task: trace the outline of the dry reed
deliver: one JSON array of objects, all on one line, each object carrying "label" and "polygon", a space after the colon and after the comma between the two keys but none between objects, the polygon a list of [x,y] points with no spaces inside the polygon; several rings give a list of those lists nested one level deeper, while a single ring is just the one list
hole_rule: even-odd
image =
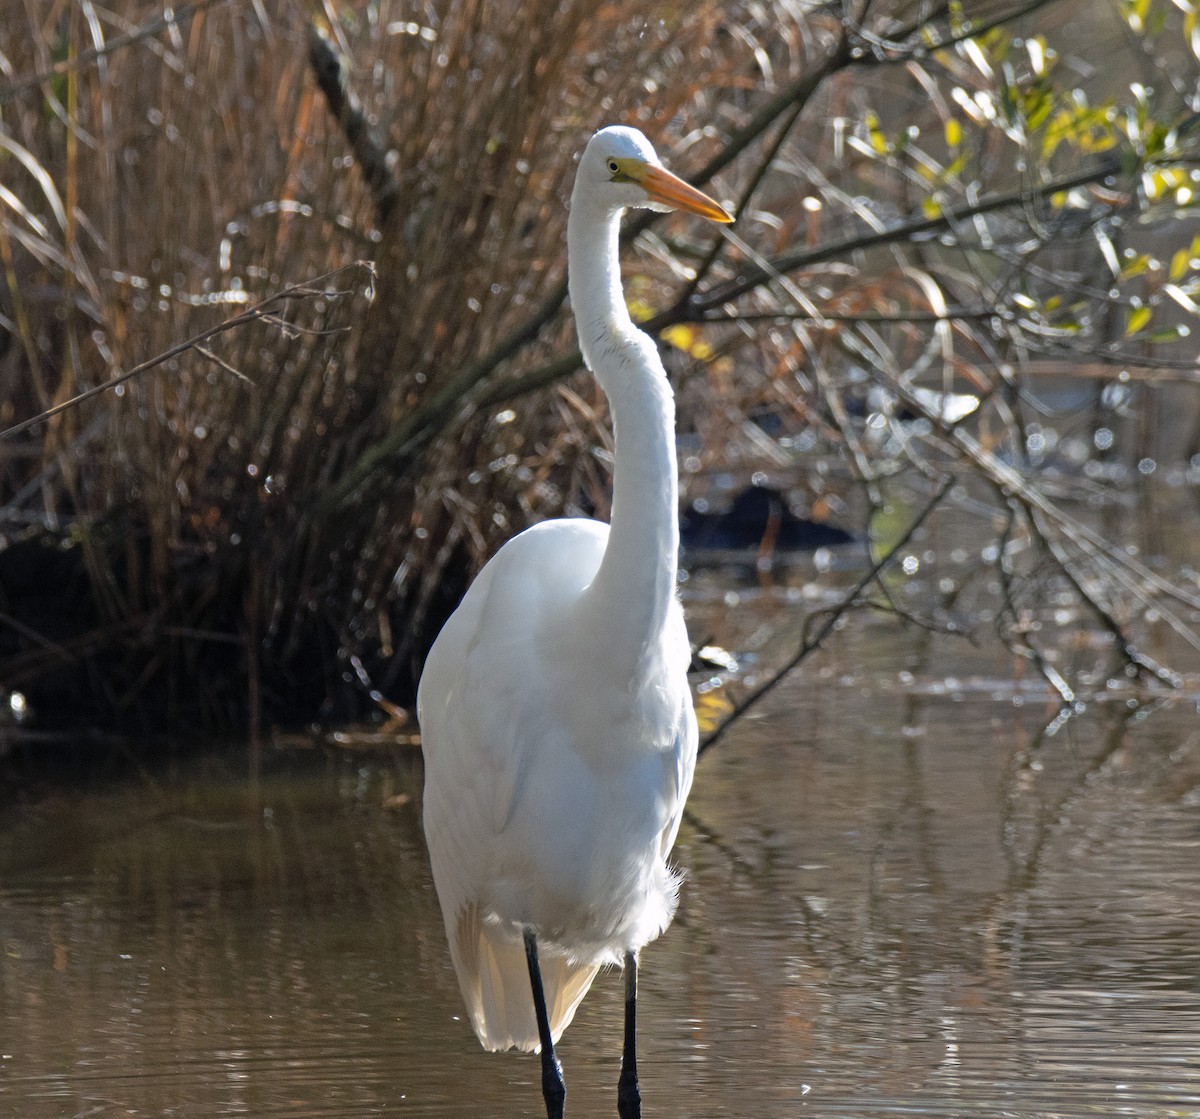
[{"label": "dry reed", "polygon": [[[282,722],[362,714],[371,686],[406,701],[426,646],[470,574],[511,532],[545,515],[606,510],[609,448],[602,397],[588,377],[572,378],[573,329],[562,307],[565,209],[574,156],[595,126],[618,120],[644,127],[675,167],[745,205],[735,238],[718,246],[684,222],[642,223],[627,277],[631,298],[667,335],[694,491],[719,467],[742,477],[763,469],[823,500],[884,507],[890,478],[907,469],[918,493],[963,466],[983,478],[988,533],[1022,532],[1118,631],[1130,608],[1159,592],[1137,571],[1137,591],[1094,592],[1085,575],[1103,568],[1074,522],[1008,463],[1025,448],[1027,413],[1012,365],[1040,355],[1079,365],[1112,341],[1079,278],[1096,258],[1044,267],[1045,255],[1135,204],[1095,193],[1067,211],[1052,200],[1071,189],[1113,188],[1114,163],[1078,142],[1019,172],[1013,125],[980,109],[1006,76],[979,66],[955,6],[863,2],[849,21],[828,6],[784,3],[596,4],[575,0],[325,6],[321,29],[363,110],[361,144],[376,143],[385,160],[369,168],[312,79],[306,6],[206,0],[175,11],[141,0],[102,10],[90,0],[28,0],[0,29],[0,423],[6,428],[158,355],[279,290],[371,258],[375,271],[341,272],[329,290],[222,335],[0,446],[0,677],[81,718],[138,725],[243,726],[248,707]],[[1021,302],[1060,290],[1091,304],[1082,347],[1051,349],[1043,326],[1020,319]],[[985,34],[1057,32],[1069,3],[965,5]],[[918,386],[974,392],[982,402],[969,432],[913,393]],[[843,456],[836,474],[805,471],[813,449]],[[926,420],[925,434],[897,433],[900,411]],[[48,594],[44,574],[56,565],[60,593]],[[1023,96],[1041,80],[1022,65]],[[869,402],[869,388],[886,389],[886,408]]]},{"label": "dry reed", "polygon": [[[351,79],[386,139],[400,203],[383,220],[308,72],[307,26],[297,5],[268,16],[260,6],[232,2],[194,4],[167,21],[154,3],[124,3],[118,12],[32,0],[1,32],[5,204],[0,229],[5,277],[0,422],[5,428],[107,380],[289,284],[373,256],[379,281],[304,302],[189,352],[4,444],[2,471],[6,543],[4,681],[35,696],[68,695],[88,717],[216,726],[241,723],[247,670],[262,675],[270,717],[303,719],[362,711],[362,689],[345,681],[349,651],[376,648],[402,698],[428,636],[424,616],[516,521],[558,511],[586,475],[591,499],[601,502],[603,468],[579,449],[590,446],[597,396],[554,393],[510,423],[481,417],[434,451],[417,479],[381,479],[326,515],[316,505],[349,464],[447,376],[486,349],[562,279],[563,203],[573,155],[592,128],[608,119],[633,119],[653,131],[687,107],[695,82],[680,76],[714,36],[720,5],[695,6],[682,23],[674,6],[652,3],[597,8],[588,3],[376,5],[342,13],[329,33],[352,62]],[[25,580],[17,559],[28,556],[33,569],[66,548],[79,598],[44,603],[35,570]],[[569,337],[561,320],[543,344]],[[534,471],[513,459],[547,455]]]}]

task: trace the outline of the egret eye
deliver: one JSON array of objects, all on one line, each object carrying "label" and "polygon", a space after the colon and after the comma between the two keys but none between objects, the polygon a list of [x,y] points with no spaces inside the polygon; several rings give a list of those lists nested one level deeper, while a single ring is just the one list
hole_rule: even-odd
[{"label": "egret eye", "polygon": [[617,174],[620,170],[619,165],[615,159],[610,159],[607,164],[608,168],[613,174]]}]

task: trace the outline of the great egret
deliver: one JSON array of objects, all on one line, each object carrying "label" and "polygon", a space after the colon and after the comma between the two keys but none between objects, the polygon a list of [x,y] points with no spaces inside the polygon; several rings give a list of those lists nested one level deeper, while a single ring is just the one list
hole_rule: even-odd
[{"label": "great egret", "polygon": [[541,1050],[543,1093],[549,1119],[562,1117],[566,1089],[553,1048],[603,963],[624,963],[625,1033],[617,1110],[624,1119],[640,1116],[635,1033],[638,950],[671,923],[680,879],[667,865],[694,770],[698,734],[686,678],[690,649],[676,589],[678,526],[674,399],[654,342],[634,326],[623,301],[618,254],[619,217],[627,207],[685,210],[722,223],[733,220],[717,203],[666,170],[641,132],[616,125],[594,134],[579,163],[568,218],[569,288],[582,354],[609,399],[617,443],[611,525],[581,518],[538,523],[505,544],[480,573],[432,647],[419,685],[418,710],[425,760],[424,825],[453,963],[475,1033],[486,1050]]}]

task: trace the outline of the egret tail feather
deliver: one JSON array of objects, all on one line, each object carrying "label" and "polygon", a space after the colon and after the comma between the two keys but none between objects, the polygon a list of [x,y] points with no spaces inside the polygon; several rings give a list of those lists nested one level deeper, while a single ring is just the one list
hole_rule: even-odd
[{"label": "egret tail feather", "polygon": [[[523,943],[481,920],[477,908],[468,905],[461,911],[451,943],[454,965],[473,1028],[483,1047],[493,1052],[515,1048],[527,1052],[540,1052],[540,1039],[529,986],[527,962]],[[539,962],[552,1037],[555,1043],[572,1020],[578,1006],[589,989],[599,969],[599,964],[575,962],[551,952],[544,952]]]}]

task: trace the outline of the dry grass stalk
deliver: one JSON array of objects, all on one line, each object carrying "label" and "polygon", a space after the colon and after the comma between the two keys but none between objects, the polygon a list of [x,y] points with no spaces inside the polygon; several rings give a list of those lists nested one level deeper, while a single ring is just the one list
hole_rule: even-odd
[{"label": "dry grass stalk", "polygon": [[[295,308],[283,325],[259,324],[184,355],[7,443],[2,472],[9,544],[66,536],[84,556],[89,608],[71,619],[35,618],[93,655],[82,676],[104,659],[112,707],[228,721],[246,701],[236,690],[245,634],[262,636],[265,668],[280,689],[327,660],[338,692],[336,650],[343,639],[366,642],[399,627],[394,591],[406,611],[430,600],[446,559],[476,563],[514,519],[560,509],[588,430],[567,396],[552,395],[552,460],[533,472],[496,470],[495,426],[483,419],[435,456],[421,485],[382,486],[327,524],[312,505],[357,455],[453,370],[490,345],[562,277],[563,197],[579,142],[621,104],[643,104],[648,129],[686,105],[693,83],[679,78],[720,19],[716,3],[692,12],[685,27],[662,5],[444,4],[421,11],[389,3],[351,14],[332,30],[354,61],[352,77],[389,143],[403,202],[377,231],[374,207],[308,74],[302,13],[291,9],[264,23],[262,8],[216,3],[181,8],[169,22],[153,4],[125,3],[118,13],[33,1],[0,34],[7,90],[0,142],[7,167],[0,240],[5,285],[0,424],[14,424],[130,369],[281,287],[372,252],[380,263],[375,300]],[[524,410],[518,422],[500,428],[501,457],[532,454],[547,419]],[[30,680],[24,640],[12,640],[7,668]],[[603,469],[584,460],[598,501]],[[588,413],[596,397],[575,398]]]},{"label": "dry grass stalk", "polygon": [[[595,5],[574,0],[327,6],[329,40],[349,60],[346,78],[387,151],[388,206],[353,164],[345,138],[308,71],[307,9],[202,1],[166,18],[149,0],[127,0],[115,14],[86,1],[26,0],[22,17],[0,26],[0,425],[8,426],[138,365],[272,292],[369,255],[378,263],[374,292],[294,306],[277,321],[251,324],[0,446],[1,529],[8,543],[70,541],[86,605],[69,618],[26,602],[25,622],[41,643],[0,624],[0,666],[28,681],[56,667],[110,709],[209,724],[241,722],[248,664],[263,675],[262,701],[276,717],[362,709],[351,653],[394,695],[405,696],[434,622],[469,572],[525,522],[575,508],[604,513],[608,475],[605,407],[591,379],[561,380],[575,346],[562,299],[564,206],[575,154],[593,127],[617,119],[642,126],[683,173],[718,174],[716,193],[743,203],[735,238],[715,247],[683,224],[660,222],[638,239],[626,272],[630,290],[668,336],[695,488],[718,466],[803,481],[814,501],[860,494],[867,508],[893,500],[897,475],[931,488],[964,463],[986,480],[989,534],[1012,529],[1043,546],[1081,596],[1117,626],[1165,589],[1095,547],[1060,506],[1042,501],[1034,473],[1007,469],[1025,454],[1028,416],[1018,372],[1025,357],[1097,361],[1097,352],[1047,347],[1048,332],[1024,319],[1015,298],[1048,292],[1043,261],[1076,221],[1075,245],[1138,203],[1106,184],[1108,157],[1039,160],[999,125],[977,124],[970,149],[949,128],[975,127],[953,95],[1000,97],[1000,77],[977,66],[970,36],[1021,13],[1023,35],[1054,34],[1071,2],[979,4],[968,29],[950,6],[862,1],[855,21],[797,4]],[[982,403],[964,427],[941,417],[913,388],[974,392]],[[1053,264],[1063,288],[1079,294],[1096,254]],[[836,474],[806,471],[812,449],[843,456]],[[1052,202],[1072,174],[1086,203],[1065,211]],[[1091,319],[1087,341],[1107,354],[1121,323],[1105,331]],[[929,425],[916,437],[896,421],[902,410]],[[895,140],[903,121],[920,124],[919,139]],[[401,455],[386,443],[397,430],[411,435]]]}]

